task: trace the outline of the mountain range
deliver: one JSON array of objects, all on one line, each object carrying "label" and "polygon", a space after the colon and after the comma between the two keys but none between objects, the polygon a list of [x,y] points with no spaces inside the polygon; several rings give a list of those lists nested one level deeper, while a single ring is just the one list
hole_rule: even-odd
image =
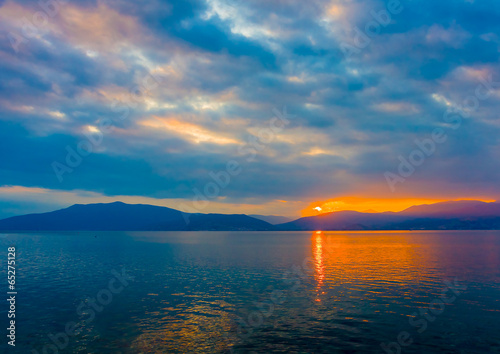
[{"label": "mountain range", "polygon": [[117,202],[105,204],[77,204],[67,208],[51,212],[18,216],[0,220],[0,231],[303,231],[326,230],[461,230],[500,229],[500,203],[496,202],[489,203],[478,201],[451,201],[432,204],[414,206],[400,212],[370,212],[340,211],[302,218],[292,221],[284,217],[276,216],[233,214],[215,214],[187,213],[165,207]]},{"label": "mountain range", "polygon": [[189,231],[212,230],[221,231],[252,230],[259,231],[272,230],[273,226],[265,221],[245,215],[239,214],[230,215],[218,214],[185,213],[171,208],[140,204],[127,204],[119,202],[104,204],[76,204],[68,208],[46,213],[22,215],[0,220],[0,230],[5,231],[137,231]]},{"label": "mountain range", "polygon": [[342,211],[301,218],[291,222],[278,225],[278,229],[285,230],[463,230],[486,229],[500,229],[500,203],[494,202],[489,203],[478,201],[451,201],[432,204],[413,206],[400,212],[366,213],[351,211]]}]

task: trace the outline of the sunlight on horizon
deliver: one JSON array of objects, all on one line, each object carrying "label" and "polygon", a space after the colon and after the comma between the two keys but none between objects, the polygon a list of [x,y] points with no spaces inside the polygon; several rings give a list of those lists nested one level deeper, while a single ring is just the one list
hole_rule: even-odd
[{"label": "sunlight on horizon", "polygon": [[473,200],[485,202],[495,202],[495,199],[474,198],[446,199],[405,198],[394,199],[384,198],[372,198],[350,197],[341,197],[339,198],[331,199],[324,201],[319,201],[312,203],[306,208],[301,211],[301,216],[305,217],[341,211],[354,211],[366,213],[399,212],[414,206],[451,201],[460,201]]}]

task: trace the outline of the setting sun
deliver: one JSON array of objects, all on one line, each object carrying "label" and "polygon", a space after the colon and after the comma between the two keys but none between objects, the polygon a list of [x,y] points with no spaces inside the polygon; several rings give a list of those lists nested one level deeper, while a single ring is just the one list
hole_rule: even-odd
[{"label": "setting sun", "polygon": [[[314,216],[321,214],[348,210],[367,213],[375,213],[391,211],[392,212],[399,212],[416,205],[431,204],[442,202],[447,200],[435,199],[413,198],[390,199],[388,198],[372,198],[350,197],[342,197],[323,201],[317,201],[311,204],[301,212],[301,217]],[[474,198],[474,200],[478,200],[486,202],[494,202],[494,199],[489,200],[480,198]],[[460,200],[471,200],[473,199],[463,198]]]}]

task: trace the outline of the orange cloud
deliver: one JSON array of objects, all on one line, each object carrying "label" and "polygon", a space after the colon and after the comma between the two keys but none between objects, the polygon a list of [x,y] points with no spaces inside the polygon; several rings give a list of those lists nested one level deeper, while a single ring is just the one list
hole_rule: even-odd
[{"label": "orange cloud", "polygon": [[[0,20],[15,28],[14,32],[40,41],[47,46],[54,46],[48,34],[58,37],[91,58],[102,57],[115,67],[123,70],[127,70],[127,65],[119,55],[124,51],[140,60],[142,53],[136,53],[138,45],[150,40],[149,32],[140,24],[136,17],[121,13],[99,0],[96,6],[79,6],[69,2],[59,3],[57,9],[47,15],[44,21],[39,20],[36,13],[45,13],[39,5],[30,6],[18,4],[13,1],[7,1],[0,9]],[[24,29],[21,19],[26,18],[30,29],[29,34]]]},{"label": "orange cloud", "polygon": [[90,49],[107,51],[112,48],[124,46],[138,39],[140,35],[144,35],[144,31],[134,17],[122,14],[104,4],[99,2],[97,7],[79,7],[69,4],[61,5],[61,12],[58,17],[59,21],[59,29],[62,33],[72,44]]},{"label": "orange cloud", "polygon": [[164,130],[174,133],[191,142],[196,144],[208,142],[220,145],[233,144],[240,144],[240,142],[234,139],[222,135],[222,134],[211,131],[201,126],[174,118],[164,118],[155,116],[153,119],[149,119],[141,122],[139,124],[145,127]]}]

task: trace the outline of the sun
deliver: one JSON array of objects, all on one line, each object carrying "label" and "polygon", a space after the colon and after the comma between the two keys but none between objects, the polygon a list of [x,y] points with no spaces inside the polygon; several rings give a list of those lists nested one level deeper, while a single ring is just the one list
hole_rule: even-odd
[{"label": "sun", "polygon": [[318,206],[319,207],[312,208],[318,211],[319,212],[323,211],[322,210],[322,208]]}]

